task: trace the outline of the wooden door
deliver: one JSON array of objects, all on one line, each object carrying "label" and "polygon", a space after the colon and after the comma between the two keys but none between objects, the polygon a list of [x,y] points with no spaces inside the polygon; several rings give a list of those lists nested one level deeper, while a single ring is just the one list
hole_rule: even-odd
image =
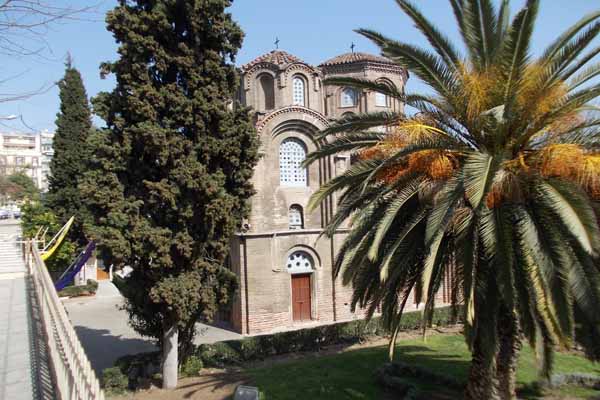
[{"label": "wooden door", "polygon": [[311,319],[311,293],[310,274],[302,274],[300,275],[292,275],[292,294],[293,316],[293,321],[305,321]]}]

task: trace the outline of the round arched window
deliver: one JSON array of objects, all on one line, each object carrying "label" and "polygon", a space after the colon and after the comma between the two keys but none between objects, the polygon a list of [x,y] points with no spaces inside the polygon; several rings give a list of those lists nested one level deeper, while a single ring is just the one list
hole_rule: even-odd
[{"label": "round arched window", "polygon": [[295,204],[290,207],[288,217],[289,215],[289,229],[302,229],[304,228],[303,217],[302,207],[298,205]]},{"label": "round arched window", "polygon": [[294,274],[300,274],[309,273],[313,272],[313,268],[314,264],[312,257],[308,253],[304,251],[294,251],[288,258],[286,264],[286,268],[289,273]]},{"label": "round arched window", "polygon": [[301,77],[297,76],[293,78],[293,104],[296,105],[305,106],[305,85],[304,81]]},{"label": "round arched window", "polygon": [[280,184],[283,186],[307,186],[307,169],[302,167],[302,163],[306,157],[306,149],[304,145],[300,140],[293,138],[288,138],[283,141],[280,146],[279,152]]}]

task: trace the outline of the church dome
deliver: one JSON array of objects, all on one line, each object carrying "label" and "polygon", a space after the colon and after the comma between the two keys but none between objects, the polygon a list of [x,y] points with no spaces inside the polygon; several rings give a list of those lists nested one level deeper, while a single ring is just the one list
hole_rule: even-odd
[{"label": "church dome", "polygon": [[366,62],[371,62],[387,64],[395,64],[394,62],[384,57],[379,56],[367,53],[357,52],[352,52],[336,56],[326,61],[319,65],[321,67],[333,66],[347,64]]},{"label": "church dome", "polygon": [[291,64],[298,63],[307,64],[299,58],[282,50],[274,50],[270,52],[262,55],[242,66],[242,70],[246,71],[258,64],[265,63],[273,64],[283,69]]}]

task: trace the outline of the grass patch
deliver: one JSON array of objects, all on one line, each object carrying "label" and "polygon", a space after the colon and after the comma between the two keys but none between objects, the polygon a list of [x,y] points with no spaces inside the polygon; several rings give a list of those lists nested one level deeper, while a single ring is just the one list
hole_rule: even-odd
[{"label": "grass patch", "polygon": [[[383,346],[379,347],[360,349],[338,354],[305,359],[273,366],[253,369],[247,371],[263,394],[265,400],[279,400],[304,398],[330,400],[373,399],[387,398],[383,388],[376,382],[374,372],[387,360],[387,349]],[[421,340],[404,340],[397,345],[397,359],[409,364],[416,364],[466,382],[470,360],[470,355],[461,335],[431,335],[425,343]],[[527,345],[521,353],[517,380],[522,389],[521,396],[526,399],[538,399],[549,394],[559,397],[567,395],[571,398],[584,398],[600,393],[594,390],[567,387],[543,393],[533,387],[537,376],[534,353]],[[590,373],[600,375],[600,365],[591,363],[582,357],[570,354],[555,354],[555,373]],[[424,392],[429,393],[428,398],[445,399],[456,398],[457,393],[434,386],[426,382],[413,382]]]}]

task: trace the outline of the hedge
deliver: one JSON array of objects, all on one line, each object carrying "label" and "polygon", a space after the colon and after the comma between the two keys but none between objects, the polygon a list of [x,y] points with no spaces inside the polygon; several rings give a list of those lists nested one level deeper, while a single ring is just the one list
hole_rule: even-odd
[{"label": "hedge", "polygon": [[86,285],[73,286],[69,286],[57,293],[61,297],[70,297],[87,296],[94,295],[98,288],[98,282],[89,278],[86,282]]},{"label": "hedge", "polygon": [[[180,372],[181,376],[195,375],[202,366],[221,368],[251,361],[260,360],[272,356],[296,352],[308,352],[317,351],[327,346],[338,344],[349,344],[359,342],[371,337],[389,335],[389,331],[384,328],[380,318],[373,318],[369,321],[358,320],[311,328],[252,337],[209,344],[203,344],[195,347],[191,362],[183,366]],[[140,381],[151,378],[160,368],[160,353],[155,352],[123,356],[116,361],[115,366],[129,378],[129,388],[136,388]],[[450,307],[435,309],[431,325],[440,326],[452,325],[456,323],[455,313]],[[422,315],[420,311],[406,313],[402,316],[401,330],[414,330],[422,327]]]},{"label": "hedge", "polygon": [[[373,318],[369,321],[359,320],[315,327],[311,328],[233,340],[216,343],[199,345],[196,349],[196,354],[203,362],[205,366],[221,368],[228,365],[233,365],[249,361],[260,360],[271,356],[295,352],[304,352],[317,351],[329,345],[360,342],[369,337],[389,335],[389,331],[384,328],[380,318]],[[450,307],[435,309],[432,324],[438,326],[446,326],[456,323],[455,314]],[[401,330],[414,330],[422,327],[422,315],[420,311],[406,313],[402,316]]]}]

